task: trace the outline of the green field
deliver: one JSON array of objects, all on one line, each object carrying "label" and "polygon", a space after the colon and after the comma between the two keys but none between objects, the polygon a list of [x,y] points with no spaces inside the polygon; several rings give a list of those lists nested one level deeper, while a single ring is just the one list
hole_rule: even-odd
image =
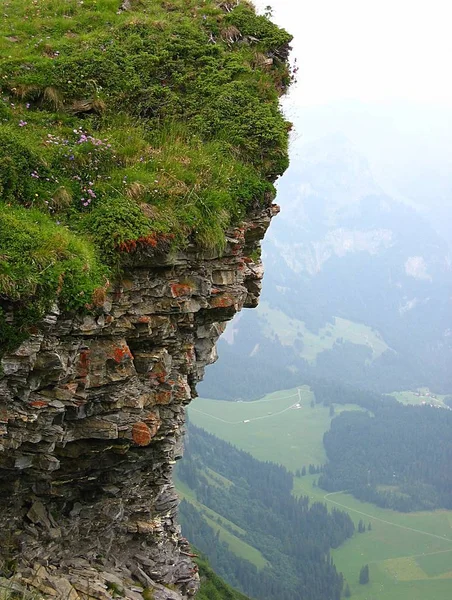
[{"label": "green field", "polygon": [[303,346],[299,356],[313,363],[320,352],[331,349],[337,340],[342,339],[351,343],[367,346],[372,350],[372,358],[376,359],[389,348],[379,333],[368,326],[337,317],[334,318],[334,323],[329,323],[319,330],[317,334],[309,330],[303,321],[288,317],[284,312],[270,307],[267,303],[261,302],[257,310],[260,315],[265,318],[266,324],[264,331],[268,336],[277,335],[282,344],[293,346],[294,342],[298,339],[302,340]]},{"label": "green field", "polygon": [[[452,511],[443,510],[415,513],[400,513],[363,503],[344,493],[327,494],[313,484],[317,476],[295,477],[294,494],[309,495],[312,501],[326,502],[330,508],[336,507],[347,511],[356,523],[361,519],[367,524],[371,522],[371,530],[361,534],[357,533],[341,547],[333,552],[335,562],[349,584],[354,598],[358,600],[450,600],[452,596]],[[302,409],[289,408],[298,402],[298,390],[286,390],[272,394],[254,402],[225,402],[198,398],[189,408],[190,419],[195,424],[249,452],[258,459],[277,461],[293,471],[304,465],[323,463],[325,458],[322,442],[323,433],[328,429],[331,418],[327,408],[320,406],[311,407],[312,392],[305,386],[300,391]],[[358,583],[359,569],[365,564],[370,564],[370,584],[363,586]]]},{"label": "green field", "polygon": [[431,404],[434,406],[445,407],[444,398],[447,396],[438,394],[433,394],[433,398],[428,388],[420,388],[417,393],[411,390],[407,391],[395,392],[391,393],[398,401],[404,404],[420,405],[425,404]]},{"label": "green field", "polygon": [[[328,429],[331,419],[328,408],[321,406],[310,407],[314,397],[307,385],[294,390],[287,390],[270,394],[259,400],[251,402],[232,402],[203,399],[199,398],[192,402],[188,410],[190,420],[195,424],[213,433],[220,438],[230,442],[261,460],[270,460],[282,464],[294,472],[304,465],[325,463],[326,458],[322,442],[323,433]],[[347,409],[359,409],[351,405],[336,407],[336,414]],[[293,408],[296,404],[300,404],[300,408]]]}]

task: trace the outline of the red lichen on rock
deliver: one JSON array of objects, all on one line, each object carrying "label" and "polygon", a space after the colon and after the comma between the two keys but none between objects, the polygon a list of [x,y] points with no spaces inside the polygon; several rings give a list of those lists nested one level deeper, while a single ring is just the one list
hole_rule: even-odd
[{"label": "red lichen on rock", "polygon": [[86,377],[88,375],[90,362],[90,350],[86,349],[88,350],[83,350],[80,352],[78,365],[77,368],[77,372],[78,376],[82,377]]},{"label": "red lichen on rock", "polygon": [[235,302],[235,298],[232,295],[228,294],[223,294],[223,295],[212,298],[210,302],[210,306],[213,308],[224,308],[234,306]]},{"label": "red lichen on rock", "polygon": [[140,237],[136,239],[125,240],[117,245],[117,249],[122,252],[131,253],[135,252],[140,248],[155,248],[158,246],[161,251],[167,250],[170,246],[170,241],[175,238],[173,234],[158,234],[154,233],[149,235]]},{"label": "red lichen on rock", "polygon": [[161,421],[160,417],[156,414],[152,412],[149,413],[143,417],[143,420],[146,424],[150,430],[151,434],[151,437],[154,437],[158,431],[160,427],[161,423]]},{"label": "red lichen on rock", "polygon": [[148,446],[152,438],[152,433],[150,429],[146,423],[142,422],[136,422],[132,428],[132,438],[135,444],[142,446]]},{"label": "red lichen on rock", "polygon": [[149,323],[151,321],[151,317],[147,315],[143,315],[139,317],[138,320],[139,323]]},{"label": "red lichen on rock", "polygon": [[115,362],[120,363],[125,359],[132,359],[133,357],[130,350],[127,346],[118,346],[114,348],[113,353],[113,358]]},{"label": "red lichen on rock", "polygon": [[34,400],[36,401],[32,401],[29,403],[31,407],[36,408],[43,408],[48,406],[48,402],[46,401]]},{"label": "red lichen on rock", "polygon": [[155,381],[161,384],[161,383],[165,383],[168,376],[168,374],[164,366],[160,361],[153,366],[151,371],[150,374],[150,378]]},{"label": "red lichen on rock", "polygon": [[173,283],[170,285],[172,297],[173,296],[175,298],[183,296],[191,295],[192,289],[190,285],[189,284],[181,283]]},{"label": "red lichen on rock", "polygon": [[172,398],[172,392],[170,391],[160,391],[155,394],[155,400],[156,404],[169,404]]}]

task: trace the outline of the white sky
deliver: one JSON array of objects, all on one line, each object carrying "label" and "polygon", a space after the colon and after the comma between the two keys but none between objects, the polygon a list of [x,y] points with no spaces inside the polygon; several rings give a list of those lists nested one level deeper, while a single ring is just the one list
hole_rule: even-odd
[{"label": "white sky", "polygon": [[309,106],[330,103],[345,99],[351,99],[363,102],[392,102],[398,100],[446,106],[452,106],[452,83],[451,70],[452,48],[452,0],[255,0],[254,4],[260,9],[269,4],[273,7],[273,19],[294,34],[293,48],[299,67],[298,84],[291,93],[291,101],[299,105]]}]

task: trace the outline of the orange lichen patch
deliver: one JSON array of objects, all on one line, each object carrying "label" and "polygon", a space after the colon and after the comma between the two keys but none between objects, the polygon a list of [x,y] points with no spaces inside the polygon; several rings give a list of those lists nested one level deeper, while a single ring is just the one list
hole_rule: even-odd
[{"label": "orange lichen patch", "polygon": [[250,257],[243,257],[242,261],[248,264],[252,263],[254,262],[252,258]]},{"label": "orange lichen patch", "polygon": [[234,306],[235,302],[235,300],[233,296],[229,294],[223,294],[223,295],[212,298],[210,302],[210,306],[213,308],[224,308]]},{"label": "orange lichen patch", "polygon": [[138,320],[139,323],[149,323],[151,321],[151,317],[147,315],[143,315],[139,317]]},{"label": "orange lichen patch", "polygon": [[128,346],[126,345],[121,345],[123,346],[118,346],[114,348],[112,358],[116,361],[114,362],[120,363],[124,361],[126,359],[132,359],[133,357],[131,352]]},{"label": "orange lichen patch", "polygon": [[78,383],[76,382],[69,382],[58,386],[62,389],[66,390],[74,395],[77,390],[78,386]]},{"label": "orange lichen patch", "polygon": [[169,243],[175,236],[171,234],[149,234],[151,235],[144,236],[134,239],[126,240],[117,245],[117,249],[122,252],[131,253],[135,252],[140,248],[155,248],[159,245],[162,250],[169,247]]},{"label": "orange lichen patch", "polygon": [[151,432],[151,435],[153,438],[158,431],[161,425],[161,421],[160,417],[156,414],[152,412],[149,413],[143,417],[143,420],[149,428]]},{"label": "orange lichen patch", "polygon": [[77,390],[78,386],[78,382],[73,382],[69,383],[63,384],[55,388],[55,397],[59,400],[71,400],[75,394]]},{"label": "orange lichen patch", "polygon": [[132,438],[135,444],[142,446],[148,446],[152,438],[152,433],[150,429],[146,423],[142,422],[136,422],[132,428]]},{"label": "orange lichen patch", "polygon": [[168,374],[164,366],[160,361],[153,366],[151,373],[150,371],[150,378],[158,382],[159,383],[163,383],[167,380]]},{"label": "orange lichen patch", "polygon": [[90,362],[90,349],[80,351],[78,366],[77,364],[77,372],[78,376],[82,377],[86,377],[88,375]]},{"label": "orange lichen patch", "polygon": [[188,284],[182,283],[174,283],[170,285],[171,291],[172,296],[175,298],[183,296],[191,295],[192,291],[192,287]]},{"label": "orange lichen patch", "polygon": [[184,400],[189,398],[190,396],[189,390],[188,386],[182,384],[175,387],[173,393],[174,395],[177,400]]},{"label": "orange lichen patch", "polygon": [[36,400],[30,402],[29,405],[34,408],[43,408],[48,406],[48,402],[46,401]]},{"label": "orange lichen patch", "polygon": [[117,246],[118,250],[122,252],[131,253],[136,252],[138,245],[146,246],[155,248],[157,245],[157,240],[155,236],[149,235],[150,236],[141,237],[137,239],[126,240]]},{"label": "orange lichen patch", "polygon": [[214,295],[222,292],[221,291],[219,288],[212,287],[211,292],[212,295]]},{"label": "orange lichen patch", "polygon": [[160,391],[155,394],[155,403],[158,404],[162,405],[169,404],[172,398],[172,392],[170,391]]},{"label": "orange lichen patch", "polygon": [[195,361],[196,357],[195,350],[193,346],[192,348],[188,349],[185,354],[187,364],[190,364]]}]

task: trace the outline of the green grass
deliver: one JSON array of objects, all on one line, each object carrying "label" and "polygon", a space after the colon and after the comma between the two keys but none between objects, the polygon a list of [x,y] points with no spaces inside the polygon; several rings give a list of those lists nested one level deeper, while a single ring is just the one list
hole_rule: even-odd
[{"label": "green grass", "polygon": [[[2,307],[17,317],[12,326],[23,331],[36,314],[21,318],[32,304],[41,315],[55,299],[63,309],[77,308],[68,301],[75,298],[90,311],[95,289],[99,299],[127,257],[137,251],[166,252],[195,242],[199,247],[221,249],[225,246],[225,229],[240,222],[250,210],[269,205],[275,194],[272,182],[288,167],[288,124],[281,113],[278,100],[291,81],[287,55],[291,35],[257,14],[246,1],[225,12],[214,0],[131,0],[132,11],[120,11],[121,0],[48,0],[44,1],[10,0],[3,2],[0,34],[0,227],[6,231],[10,221],[14,221],[7,244],[0,245],[0,296]],[[70,232],[78,241],[77,249],[45,257],[48,247],[60,247],[60,240]],[[9,321],[0,314],[0,347],[10,336]],[[42,231],[32,232],[36,211],[40,213]],[[21,229],[34,235],[33,249],[21,233]],[[24,286],[19,276],[28,259]],[[73,286],[65,293],[69,280]],[[84,277],[73,276],[82,270]]]},{"label": "green grass", "polygon": [[[332,553],[337,567],[343,574],[351,589],[353,598],[360,600],[449,600],[452,593],[452,511],[443,510],[413,513],[400,513],[358,501],[346,493],[329,494],[312,484],[319,476],[294,477],[294,495],[309,495],[311,501],[326,502],[330,508],[335,507],[348,512],[356,524],[361,518],[366,525],[371,522],[371,530],[353,537]],[[194,423],[247,451],[260,460],[273,460],[294,471],[304,464],[324,462],[322,437],[330,422],[328,410],[321,406],[310,407],[311,392],[305,386],[301,392],[303,409],[289,410],[273,418],[268,412],[278,412],[285,409],[296,401],[298,393],[286,390],[272,394],[259,401],[250,403],[231,403],[212,400],[196,400],[190,410],[190,417]],[[362,587],[358,582],[359,570],[365,563],[370,565],[370,584]],[[295,449],[291,437],[296,434],[300,441]],[[243,419],[259,419],[245,424]],[[203,410],[203,414],[192,409]]]},{"label": "green grass", "polygon": [[[188,411],[191,421],[195,424],[247,451],[260,460],[270,460],[284,465],[294,472],[304,465],[325,463],[326,458],[322,440],[323,433],[329,428],[331,419],[328,408],[321,406],[310,407],[314,396],[307,386],[302,386],[299,395],[297,389],[287,390],[270,394],[259,400],[252,402],[232,402],[212,400],[198,398],[190,404]],[[342,406],[336,408],[336,414],[346,409],[358,409],[354,406]],[[298,402],[301,397],[301,409],[290,408]]]},{"label": "green grass", "polygon": [[288,317],[280,310],[271,308],[264,301],[258,306],[258,311],[265,319],[267,323],[263,331],[269,336],[277,334],[281,343],[292,346],[296,340],[301,340],[303,345],[299,356],[314,364],[318,354],[323,351],[330,350],[339,339],[355,344],[368,346],[372,351],[372,358],[376,359],[389,348],[378,332],[367,326],[338,317],[334,317],[334,323],[329,323],[316,334],[310,331],[302,321]]}]

